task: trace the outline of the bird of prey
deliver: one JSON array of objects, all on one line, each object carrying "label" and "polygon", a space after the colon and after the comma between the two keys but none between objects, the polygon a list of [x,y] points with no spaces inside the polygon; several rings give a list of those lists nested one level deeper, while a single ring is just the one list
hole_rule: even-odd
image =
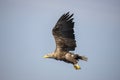
[{"label": "bird of prey", "polygon": [[74,51],[76,47],[76,43],[74,31],[74,26],[73,17],[72,19],[73,14],[70,15],[68,11],[67,13],[64,14],[60,17],[55,26],[52,30],[53,35],[56,43],[56,48],[54,52],[44,55],[44,58],[49,58],[58,60],[63,61],[67,63],[69,63],[73,64],[74,68],[77,70],[81,69],[81,68],[78,63],[79,60],[82,60],[87,61],[88,58],[84,56],[81,56],[77,54],[75,54],[72,52],[70,51]]}]

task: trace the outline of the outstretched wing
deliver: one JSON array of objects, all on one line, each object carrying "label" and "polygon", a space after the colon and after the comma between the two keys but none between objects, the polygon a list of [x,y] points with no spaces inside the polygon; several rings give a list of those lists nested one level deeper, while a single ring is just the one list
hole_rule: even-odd
[{"label": "outstretched wing", "polygon": [[73,27],[74,29],[74,24],[72,16],[74,15],[72,13],[70,16],[69,12],[67,13],[62,15],[56,24],[52,31],[53,34],[55,39],[56,45],[56,49],[58,49],[58,48],[63,51],[71,51],[75,50],[76,44],[74,32],[74,31]]}]

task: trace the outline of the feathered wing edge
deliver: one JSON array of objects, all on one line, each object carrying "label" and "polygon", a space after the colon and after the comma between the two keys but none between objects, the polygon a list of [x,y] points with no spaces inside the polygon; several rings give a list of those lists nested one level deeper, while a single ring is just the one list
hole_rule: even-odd
[{"label": "feathered wing edge", "polygon": [[72,14],[70,15],[68,11],[66,14],[64,14],[60,17],[52,31],[53,33],[53,35],[55,39],[56,44],[56,48],[60,48],[62,50],[67,51],[71,51],[75,50],[76,44],[74,32],[74,28],[73,30],[74,26],[74,24],[72,16],[74,15]]}]

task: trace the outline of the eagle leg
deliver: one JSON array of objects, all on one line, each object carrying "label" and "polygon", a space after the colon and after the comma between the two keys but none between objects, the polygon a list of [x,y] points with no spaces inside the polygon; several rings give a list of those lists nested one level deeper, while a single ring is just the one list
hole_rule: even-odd
[{"label": "eagle leg", "polygon": [[74,68],[77,70],[81,69],[81,68],[78,64],[74,64]]}]

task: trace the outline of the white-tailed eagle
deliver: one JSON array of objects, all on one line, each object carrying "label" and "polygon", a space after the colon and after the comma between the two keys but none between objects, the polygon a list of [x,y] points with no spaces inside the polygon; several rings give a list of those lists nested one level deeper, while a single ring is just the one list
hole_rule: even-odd
[{"label": "white-tailed eagle", "polygon": [[87,57],[78,55],[79,54],[75,54],[69,51],[74,51],[76,46],[76,42],[74,32],[74,26],[73,17],[72,19],[73,14],[70,15],[68,11],[67,13],[64,14],[60,17],[55,26],[52,30],[53,35],[55,39],[56,44],[56,48],[55,51],[49,54],[47,54],[43,57],[46,58],[50,58],[63,61],[69,63],[73,64],[74,68],[77,70],[79,70],[81,68],[78,64],[79,59],[82,60],[87,61]]}]

